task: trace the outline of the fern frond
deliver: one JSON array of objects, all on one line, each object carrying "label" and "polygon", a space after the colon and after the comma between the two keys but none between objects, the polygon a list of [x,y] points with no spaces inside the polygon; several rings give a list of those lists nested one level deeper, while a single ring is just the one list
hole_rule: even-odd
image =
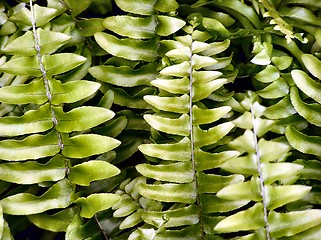
[{"label": "fern frond", "polygon": [[[274,211],[288,204],[304,198],[310,191],[312,187],[295,184],[292,184],[300,177],[299,175],[303,167],[295,163],[285,162],[291,147],[287,141],[280,139],[265,140],[262,136],[267,132],[272,130],[273,125],[271,125],[260,134],[260,128],[266,128],[265,124],[260,120],[262,112],[257,102],[252,102],[250,106],[252,121],[252,126],[247,126],[245,133],[228,144],[231,148],[242,152],[244,156],[226,162],[221,167],[229,172],[242,174],[250,180],[230,185],[220,190],[217,195],[218,197],[231,200],[241,199],[257,202],[254,206],[226,218],[216,225],[215,230],[223,232],[233,232],[255,230],[254,236],[259,237],[259,229],[263,228],[267,239],[277,238],[285,236],[293,236],[315,226],[314,221],[302,223],[305,227],[299,229],[291,219],[296,214],[308,217],[309,211],[278,213]],[[282,225],[286,226],[287,231],[277,231]],[[242,126],[239,121],[247,121],[246,118],[240,118],[237,125]],[[245,217],[248,219],[247,224],[242,224]],[[320,212],[316,211],[315,215],[317,219]]]},{"label": "fern frond", "polygon": [[[183,28],[187,35],[177,36],[175,40],[165,41],[163,47],[168,49],[164,56],[164,62],[168,61],[169,65],[165,65],[157,79],[150,82],[161,90],[158,96],[147,95],[143,98],[157,110],[157,114],[147,114],[143,117],[155,130],[166,133],[167,139],[165,143],[160,143],[144,144],[138,147],[145,155],[159,159],[159,164],[140,164],[135,168],[144,176],[154,180],[154,184],[141,184],[140,192],[144,197],[158,201],[171,203],[172,207],[168,210],[160,212],[144,211],[143,218],[145,222],[159,228],[158,222],[162,222],[164,217],[169,220],[161,225],[165,232],[157,230],[155,234],[155,239],[161,239],[165,236],[173,238],[189,232],[189,226],[195,228],[195,233],[188,235],[193,239],[198,239],[204,237],[210,224],[217,219],[202,215],[223,211],[221,207],[211,205],[209,208],[208,204],[216,204],[214,198],[207,202],[220,189],[232,182],[242,181],[238,175],[227,177],[206,173],[201,171],[213,169],[229,159],[238,156],[238,151],[217,152],[209,150],[205,151],[203,148],[216,144],[234,128],[234,124],[227,122],[213,125],[220,120],[232,109],[228,107],[207,108],[205,104],[207,97],[227,83],[228,79],[222,77],[225,68],[230,68],[230,59],[225,62],[225,57],[219,59],[218,55],[225,51],[229,45],[230,41],[206,43],[202,41],[201,27],[205,20],[199,15],[192,15],[188,18],[190,25]],[[186,219],[186,221],[177,221],[177,217]],[[181,230],[171,230],[177,227]],[[210,180],[213,184],[207,185]],[[208,128],[208,124],[214,124]],[[203,218],[207,220],[205,225]]]},{"label": "fern frond", "polygon": [[[84,69],[79,69],[71,75],[62,75],[75,69],[86,61],[85,57],[75,53],[59,52],[60,49],[71,42],[71,35],[56,32],[53,26],[45,27],[53,18],[57,18],[66,10],[61,6],[57,8],[39,6],[30,1],[29,9],[23,4],[8,20],[24,26],[26,33],[11,39],[2,47],[4,53],[12,56],[1,66],[1,70],[7,74],[2,76],[4,86],[0,90],[2,104],[10,104],[21,110],[20,115],[5,116],[1,117],[1,131],[2,138],[0,142],[1,153],[0,153],[2,173],[0,179],[13,183],[29,185],[32,190],[28,192],[20,192],[19,188],[1,197],[0,203],[5,214],[12,215],[32,216],[29,220],[35,223],[38,227],[53,231],[66,231],[74,218],[77,214],[83,218],[92,218],[96,212],[109,208],[120,200],[119,196],[107,193],[96,193],[85,195],[76,192],[76,186],[88,186],[93,181],[109,178],[120,173],[119,169],[104,160],[89,160],[93,156],[105,153],[120,145],[119,141],[110,137],[90,133],[89,130],[113,118],[115,114],[110,110],[98,107],[83,106],[73,108],[71,104],[85,99],[95,94],[101,85],[92,81],[73,79],[77,76],[84,76]],[[61,214],[48,215],[47,210],[64,209],[69,217],[66,221],[61,221]],[[56,223],[55,227],[41,220],[44,219]],[[56,77],[59,76],[67,82],[63,82]],[[78,205],[77,211],[71,204]]]}]

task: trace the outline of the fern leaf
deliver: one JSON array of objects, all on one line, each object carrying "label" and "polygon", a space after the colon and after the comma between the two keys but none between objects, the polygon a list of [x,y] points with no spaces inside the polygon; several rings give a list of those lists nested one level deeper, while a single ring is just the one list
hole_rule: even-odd
[{"label": "fern leaf", "polygon": [[72,189],[68,180],[64,179],[58,182],[51,187],[47,192],[40,196],[36,196],[29,193],[21,193],[14,195],[8,197],[1,200],[0,202],[3,208],[3,212],[8,214],[15,215],[28,215],[40,213],[50,209],[64,208],[70,205],[72,196]]}]

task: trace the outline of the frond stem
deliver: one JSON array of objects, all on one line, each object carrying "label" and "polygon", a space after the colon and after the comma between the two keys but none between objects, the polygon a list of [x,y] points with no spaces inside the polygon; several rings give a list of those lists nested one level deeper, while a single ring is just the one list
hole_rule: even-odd
[{"label": "frond stem", "polygon": [[[38,35],[36,29],[36,22],[33,5],[32,0],[30,0],[31,21],[33,32],[34,38],[35,48],[37,52],[37,58],[40,70],[41,71],[44,82],[46,93],[50,106],[51,106],[52,96],[50,89],[49,82],[48,80],[46,71],[43,64],[41,50]],[[58,138],[58,145],[61,151],[64,147],[62,137],[59,131],[56,131]],[[53,109],[51,107],[51,116],[54,126],[57,126],[58,122],[57,116],[56,115]]]},{"label": "frond stem", "polygon": [[[194,136],[193,117],[193,97],[194,93],[193,82],[194,82],[193,77],[193,60],[192,55],[193,57],[193,53],[192,44],[190,47],[191,52],[189,62],[190,60],[189,77],[189,81],[190,79],[189,86],[189,120],[190,118],[189,125],[189,129],[191,145],[191,158],[193,169],[193,176],[196,187],[196,201],[198,207],[199,205],[200,206],[200,200],[198,192],[198,180],[196,174],[195,152]],[[201,212],[200,207],[198,208],[198,213],[201,230],[201,234],[204,236],[201,238],[205,239],[204,234],[204,230],[202,220],[202,214]]]},{"label": "frond stem", "polygon": [[262,173],[260,157],[260,152],[258,144],[257,134],[258,132],[255,120],[253,105],[252,103],[251,107],[251,111],[252,121],[254,136],[254,142],[256,155],[257,169],[259,175],[260,189],[261,194],[262,198],[263,207],[264,215],[264,220],[266,231],[266,238],[267,240],[271,240],[270,233],[270,229],[268,221],[267,201],[265,193],[265,185]]}]

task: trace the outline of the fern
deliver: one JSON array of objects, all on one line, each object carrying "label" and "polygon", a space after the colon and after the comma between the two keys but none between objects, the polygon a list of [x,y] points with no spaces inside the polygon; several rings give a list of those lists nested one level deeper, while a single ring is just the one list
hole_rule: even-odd
[{"label": "fern", "polygon": [[0,206],[0,239],[233,239],[318,239],[320,234],[320,109],[320,29],[320,3],[312,0],[255,1],[225,0],[104,0],[49,0],[45,1],[1,1],[0,6]]},{"label": "fern", "polygon": [[[141,164],[135,168],[145,176],[157,181],[153,184],[141,184],[140,192],[144,197],[164,202],[170,202],[172,206],[166,211],[155,213],[146,211],[142,216],[144,221],[157,227],[170,228],[166,231],[158,233],[155,238],[174,238],[187,231],[189,225],[196,225],[192,228],[196,231],[188,237],[195,239],[201,238],[205,234],[206,220],[211,224],[212,218],[203,219],[201,205],[205,203],[205,199],[229,182],[238,181],[238,176],[226,177],[208,174],[202,171],[219,167],[222,162],[238,154],[237,151],[218,152],[204,151],[202,147],[218,144],[219,140],[229,133],[235,124],[227,122],[210,127],[205,125],[218,121],[232,109],[228,107],[207,109],[204,99],[227,83],[227,79],[223,78],[220,70],[229,66],[229,60],[222,64],[217,56],[229,46],[229,41],[206,43],[204,37],[210,38],[205,31],[197,30],[202,28],[202,22],[206,24],[210,20],[197,15],[192,15],[188,18],[190,25],[183,28],[187,35],[177,36],[175,40],[169,41],[164,41],[164,45],[170,49],[164,57],[173,63],[162,69],[158,78],[150,83],[160,88],[159,96],[145,96],[145,100],[159,111],[153,115],[144,115],[145,120],[157,131],[166,132],[168,140],[163,139],[161,143],[148,144],[142,145],[138,148],[145,154],[161,160],[157,165],[151,164]],[[212,186],[205,183],[215,179],[217,183]],[[182,222],[176,221],[177,217],[186,219]],[[162,218],[168,219],[162,225],[156,225],[162,222]],[[182,227],[179,231],[170,229],[174,227]],[[212,213],[208,209],[206,213]]]},{"label": "fern", "polygon": [[[57,80],[56,76],[76,68],[86,61],[85,57],[72,53],[60,53],[55,52],[71,40],[70,36],[47,29],[41,29],[52,19],[62,13],[58,9],[34,5],[30,0],[30,9],[24,6],[10,18],[16,22],[25,26],[28,30],[23,34],[8,41],[2,51],[13,56],[1,66],[1,71],[14,77],[22,75],[27,76],[18,84],[9,84],[1,89],[1,102],[14,105],[22,110],[22,116],[5,116],[1,118],[1,131],[4,139],[0,142],[1,154],[1,180],[19,184],[27,184],[31,186],[29,191],[20,193],[19,188],[11,193],[7,193],[0,203],[5,214],[31,216],[30,220],[40,227],[53,231],[66,231],[71,233],[69,223],[74,231],[78,227],[72,218],[92,218],[97,211],[110,207],[120,199],[117,195],[103,193],[97,193],[86,196],[75,192],[76,186],[87,186],[92,181],[111,177],[119,173],[119,169],[105,161],[89,159],[91,156],[107,152],[119,145],[119,141],[109,137],[83,132],[112,118],[115,114],[107,109],[97,107],[83,106],[69,109],[70,104],[79,101],[92,95],[99,89],[100,84],[84,80],[72,80],[64,82]],[[50,216],[44,212],[55,209],[59,211],[54,215]],[[61,215],[66,215],[67,219],[61,219]],[[9,176],[7,170],[12,170]],[[75,237],[67,236],[69,240]],[[65,109],[71,110],[65,113]]]}]

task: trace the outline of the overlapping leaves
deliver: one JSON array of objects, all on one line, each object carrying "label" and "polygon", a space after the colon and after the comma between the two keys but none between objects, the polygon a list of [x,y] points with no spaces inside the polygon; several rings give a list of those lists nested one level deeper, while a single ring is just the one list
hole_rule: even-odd
[{"label": "overlapping leaves", "polygon": [[[0,203],[4,213],[11,215],[31,215],[30,220],[40,227],[53,231],[66,231],[73,218],[77,215],[86,218],[90,218],[97,212],[110,207],[121,199],[117,195],[97,193],[87,196],[80,196],[75,193],[75,185],[87,186],[93,181],[109,178],[120,173],[119,169],[104,160],[92,160],[84,159],[107,152],[121,144],[118,140],[105,136],[84,132],[109,120],[114,117],[114,113],[106,108],[85,106],[73,108],[69,104],[77,102],[94,95],[100,87],[100,83],[79,79],[62,82],[56,77],[75,69],[88,60],[84,57],[76,53],[56,52],[71,41],[71,36],[53,30],[49,28],[40,28],[62,13],[59,9],[34,5],[30,2],[30,9],[23,5],[15,6],[17,11],[9,20],[15,23],[32,27],[23,34],[8,39],[2,50],[8,57],[4,64],[0,68],[3,73],[2,81],[9,77],[17,79],[21,76],[27,76],[20,82],[3,82],[4,86],[0,89],[1,103],[11,105],[22,110],[20,114],[12,114],[1,117],[1,126],[0,159],[5,160],[1,164],[1,180],[18,184],[30,185],[30,191],[19,193],[19,188],[3,196]],[[60,215],[46,215],[46,210],[61,209],[73,216],[65,221],[59,221]],[[40,219],[46,219],[50,222],[55,222],[55,228]],[[69,208],[75,202],[79,207],[77,212],[73,207]],[[44,193],[41,187],[49,187]],[[79,159],[77,163],[71,161],[71,159]]]}]

